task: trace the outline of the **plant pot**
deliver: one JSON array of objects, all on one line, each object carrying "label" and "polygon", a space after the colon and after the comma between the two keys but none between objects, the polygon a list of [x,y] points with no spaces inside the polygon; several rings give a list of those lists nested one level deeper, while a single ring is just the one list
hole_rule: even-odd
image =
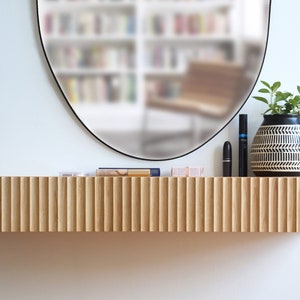
[{"label": "plant pot", "polygon": [[264,115],[264,119],[255,136],[254,137],[250,153],[250,165],[252,170],[256,176],[267,176],[271,177],[276,176],[300,176],[300,115],[282,115],[278,114],[276,115]]}]

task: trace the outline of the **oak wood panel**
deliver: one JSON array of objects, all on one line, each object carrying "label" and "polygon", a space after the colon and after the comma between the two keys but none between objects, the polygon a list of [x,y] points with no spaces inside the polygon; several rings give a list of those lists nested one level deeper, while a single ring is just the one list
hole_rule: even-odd
[{"label": "oak wood panel", "polygon": [[234,177],[230,178],[210,177],[187,178],[183,177],[61,177],[0,177],[0,232],[162,232],[300,232],[300,178],[288,177],[284,178]]}]

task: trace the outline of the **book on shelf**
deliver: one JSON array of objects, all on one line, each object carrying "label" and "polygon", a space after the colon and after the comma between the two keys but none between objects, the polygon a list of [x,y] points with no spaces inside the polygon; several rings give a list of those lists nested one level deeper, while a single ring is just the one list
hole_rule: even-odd
[{"label": "book on shelf", "polygon": [[135,80],[134,76],[127,76],[111,75],[109,76],[61,76],[59,80],[66,95],[69,100],[71,104],[86,103],[114,103],[119,102],[132,103],[136,100],[135,91]]},{"label": "book on shelf", "polygon": [[125,177],[123,176],[136,177],[159,177],[160,175],[160,168],[98,168],[96,171],[96,176],[120,176]]},{"label": "book on shelf", "polygon": [[203,177],[204,175],[204,167],[173,167],[171,170],[171,176],[176,177]]},{"label": "book on shelf", "polygon": [[149,14],[148,15],[145,21],[145,30],[148,35],[169,36],[194,35],[209,34],[213,33],[224,34],[229,32],[229,18],[227,12],[223,10],[217,10],[205,12],[201,12],[196,10],[195,12],[170,12],[168,13],[164,12],[160,12]]},{"label": "book on shelf", "polygon": [[93,11],[86,9],[82,9],[79,14],[71,11],[49,12],[44,15],[43,22],[43,31],[47,36],[54,35],[92,35],[115,34],[120,34],[133,35],[135,32],[136,21],[135,20],[135,14],[121,11],[117,12],[100,12],[97,10]]}]

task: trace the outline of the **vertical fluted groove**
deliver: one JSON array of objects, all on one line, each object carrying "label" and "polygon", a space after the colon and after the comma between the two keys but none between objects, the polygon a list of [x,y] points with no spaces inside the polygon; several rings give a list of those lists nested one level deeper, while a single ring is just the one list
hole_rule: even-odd
[{"label": "vertical fluted groove", "polygon": [[233,177],[232,180],[232,232],[240,232],[241,230],[241,178],[235,177]]},{"label": "vertical fluted groove", "polygon": [[49,228],[46,225],[46,229],[43,228],[39,226],[40,219],[43,217],[46,219],[46,215],[48,215],[48,208],[46,212],[47,213],[42,212],[39,210],[40,206],[39,200],[44,196],[44,192],[47,191],[48,194],[48,189],[43,186],[42,186],[40,190],[40,185],[39,178],[33,177],[32,176],[29,180],[29,191],[30,189],[29,196],[29,231],[32,232],[45,231]]},{"label": "vertical fluted groove", "polygon": [[295,229],[298,233],[300,230],[300,178],[298,178],[300,177],[296,178],[296,209],[295,207],[296,211],[296,229]]},{"label": "vertical fluted groove", "polygon": [[[29,230],[29,182],[29,177],[21,177],[20,180],[20,231],[23,232],[28,232]],[[36,212],[36,216],[38,216],[37,210]]]},{"label": "vertical fluted groove", "polygon": [[141,178],[135,177],[134,176],[131,180],[132,189],[131,200],[132,205],[131,206],[131,218],[132,216],[131,223],[131,231],[134,232],[140,231],[140,224],[141,218],[140,214],[141,210],[140,197],[141,189],[140,184]]},{"label": "vertical fluted groove", "polygon": [[105,177],[107,178],[104,178],[104,231],[107,232],[112,231],[113,229],[113,178],[109,177]]},{"label": "vertical fluted groove", "polygon": [[80,232],[84,231],[85,225],[85,179],[82,177],[77,177],[76,180],[76,231]]},{"label": "vertical fluted groove", "polygon": [[241,179],[241,232],[250,232],[250,178],[244,177],[242,178]]},{"label": "vertical fluted groove", "polygon": [[214,208],[213,212],[214,218],[213,231],[216,232],[222,232],[223,215],[222,214],[223,205],[222,201],[223,189],[222,182],[222,178],[215,178],[214,181],[214,193],[213,204]]},{"label": "vertical fluted groove", "polygon": [[[31,231],[36,231],[36,222],[38,222],[39,229],[37,230],[40,232],[44,232],[48,231],[49,217],[49,205],[48,207],[49,199],[49,178],[45,177],[36,178],[32,177],[30,179],[30,217],[31,221],[30,225]],[[38,218],[35,220],[35,208],[36,204],[38,207]]]},{"label": "vertical fluted groove", "polygon": [[86,177],[85,180],[85,227],[85,231],[90,232],[94,232],[95,215],[94,211],[95,207],[95,181],[94,177]]},{"label": "vertical fluted groove", "polygon": [[223,232],[231,232],[232,230],[232,178],[226,177],[224,178],[223,179],[223,187],[222,185],[223,191],[223,197],[222,201],[223,207]]},{"label": "vertical fluted groove", "polygon": [[[95,177],[95,230],[96,232],[100,232],[104,231],[104,178],[102,177]],[[123,194],[124,192],[125,188],[124,190],[123,188]]]},{"label": "vertical fluted groove", "polygon": [[65,232],[67,229],[67,177],[59,177],[58,180],[58,186],[57,205],[57,210],[58,210],[57,214],[58,218],[57,223],[59,233],[60,232]]},{"label": "vertical fluted groove", "polygon": [[76,178],[74,177],[68,177],[67,180],[67,196],[65,200],[66,201],[67,213],[66,211],[67,226],[66,231],[71,232],[76,231]]},{"label": "vertical fluted groove", "polygon": [[287,197],[287,232],[295,232],[296,228],[296,190],[297,186],[296,182],[296,178],[289,178],[288,181]]},{"label": "vertical fluted groove", "polygon": [[168,178],[166,177],[160,177],[159,180],[159,217],[158,215],[159,221],[159,232],[166,232],[168,228]]},{"label": "vertical fluted groove", "polygon": [[58,229],[58,182],[58,178],[56,177],[50,177],[49,180],[49,204],[48,202],[49,208],[49,232],[56,232]]},{"label": "vertical fluted groove", "polygon": [[122,181],[123,186],[122,195],[122,231],[126,232],[131,231],[131,178],[127,177],[124,177]]},{"label": "vertical fluted groove", "polygon": [[250,232],[259,232],[259,182],[260,178],[251,178],[250,181]]},{"label": "vertical fluted groove", "polygon": [[269,178],[269,210],[268,208],[269,216],[268,214],[269,222],[269,226],[268,231],[271,232],[277,232],[278,228],[278,179],[276,178]]},{"label": "vertical fluted groove", "polygon": [[279,194],[278,203],[278,231],[281,232],[286,232],[287,230],[287,178],[278,178],[278,196]]},{"label": "vertical fluted groove", "polygon": [[94,231],[118,232],[122,231],[143,232],[154,231],[167,232],[300,232],[300,178],[285,177],[257,178],[242,178],[238,177],[222,178],[162,177],[158,178],[134,177],[0,177],[0,222],[1,232],[68,232],[81,231],[90,232]]},{"label": "vertical fluted groove", "polygon": [[204,230],[204,185],[205,185],[203,177],[198,177],[197,179],[196,177],[195,192],[195,228],[196,232],[203,232]]},{"label": "vertical fluted groove", "polygon": [[259,231],[262,232],[266,232],[268,231],[269,217],[268,219],[269,199],[269,179],[267,178],[262,178],[260,179],[259,192]]},{"label": "vertical fluted groove", "polygon": [[150,230],[151,232],[155,232],[158,231],[159,227],[159,217],[158,219],[159,213],[159,178],[155,177],[153,178],[151,178],[150,187]]},{"label": "vertical fluted groove", "polygon": [[186,192],[186,220],[187,222],[186,227],[186,231],[189,232],[194,232],[195,230],[195,186],[196,186],[194,177],[190,177],[185,180],[187,180],[186,187],[187,191]]},{"label": "vertical fluted groove", "polygon": [[18,177],[12,177],[11,182],[11,231],[14,232],[19,232],[20,230],[20,178]]},{"label": "vertical fluted groove", "polygon": [[213,200],[214,183],[213,178],[212,178],[208,177],[210,178],[205,178],[205,185],[204,204],[204,214],[205,218],[204,223],[204,231],[207,232],[212,232],[213,230],[213,216],[214,218],[213,211],[213,203],[212,198]]},{"label": "vertical fluted groove", "polygon": [[1,204],[1,212],[2,216],[1,221],[2,221],[1,228],[2,232],[10,232],[11,230],[11,182],[11,178],[9,177],[3,177],[1,183],[2,183],[1,196],[2,199]]},{"label": "vertical fluted groove", "polygon": [[144,232],[148,232],[150,227],[150,178],[146,177],[142,177],[144,178],[141,178],[141,231]]},{"label": "vertical fluted groove", "polygon": [[178,207],[177,214],[177,230],[178,232],[182,232],[186,231],[186,178],[179,177],[178,180],[178,184],[177,189],[178,187],[177,196],[177,203]]},{"label": "vertical fluted groove", "polygon": [[113,179],[113,231],[117,232],[122,230],[122,178],[119,178],[117,177]]},{"label": "vertical fluted groove", "polygon": [[177,178],[173,177],[169,177],[168,180],[168,232],[176,232],[177,230]]}]

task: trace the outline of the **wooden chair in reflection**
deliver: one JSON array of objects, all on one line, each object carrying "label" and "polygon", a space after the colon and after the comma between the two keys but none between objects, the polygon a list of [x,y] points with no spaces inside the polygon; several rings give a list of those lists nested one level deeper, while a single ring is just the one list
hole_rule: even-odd
[{"label": "wooden chair in reflection", "polygon": [[[155,139],[147,138],[148,125],[149,119],[148,113],[150,109],[155,109],[162,111],[174,112],[188,114],[193,118],[197,116],[203,117],[211,119],[220,120],[227,118],[241,99],[241,92],[245,91],[244,82],[244,70],[242,66],[234,63],[226,62],[198,62],[190,62],[185,78],[183,78],[181,96],[175,99],[166,99],[159,97],[148,97],[146,104],[146,116],[144,121],[143,140],[144,146],[155,141],[164,140],[173,135],[165,136],[159,136]],[[199,136],[195,138],[195,127],[185,133],[190,134],[191,143],[195,143]],[[180,136],[176,133],[176,137]]]}]

